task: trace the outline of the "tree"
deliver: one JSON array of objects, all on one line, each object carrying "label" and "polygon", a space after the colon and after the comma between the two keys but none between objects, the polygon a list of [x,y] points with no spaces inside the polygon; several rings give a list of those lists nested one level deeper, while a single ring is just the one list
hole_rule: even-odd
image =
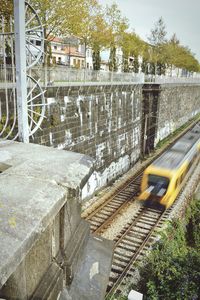
[{"label": "tree", "polygon": [[127,18],[122,17],[121,12],[118,7],[116,3],[114,3],[110,6],[106,5],[105,16],[105,20],[110,32],[110,41],[109,45],[110,51],[109,67],[110,71],[112,71],[117,70],[116,59],[116,48],[122,44],[123,36],[126,31],[129,27]]},{"label": "tree", "polygon": [[165,62],[165,55],[164,46],[167,41],[166,38],[167,31],[166,33],[166,27],[162,18],[161,16],[158,21],[155,24],[153,29],[151,29],[151,33],[148,39],[150,43],[151,47],[150,57],[150,61],[154,64],[155,68],[155,74],[159,74],[159,75],[163,73],[163,70]]},{"label": "tree", "polygon": [[110,32],[108,27],[105,21],[103,13],[101,9],[102,8],[99,8],[97,14],[93,16],[93,21],[92,21],[88,37],[88,44],[93,50],[93,65],[95,70],[99,70],[100,68],[101,57],[100,56],[100,52],[103,48],[107,48],[109,44],[110,36]]},{"label": "tree", "polygon": [[7,0],[1,0],[0,11],[0,16],[3,16],[6,20],[7,22],[10,18],[10,16],[12,16],[14,12],[13,13],[14,8],[13,5],[13,1]]},{"label": "tree", "polygon": [[54,0],[56,1],[48,0],[32,0],[32,4],[37,10],[41,19],[42,23],[44,27],[45,45],[44,53],[49,53],[48,46],[48,42],[56,36],[60,36],[65,37],[71,34],[78,35],[83,33],[83,29],[86,25],[85,24],[89,17],[91,7],[96,5],[97,1],[95,0]]},{"label": "tree", "polygon": [[122,39],[121,46],[123,53],[123,69],[125,72],[129,72],[130,71],[129,64],[128,60],[130,56],[133,56],[134,58],[134,69],[137,70],[138,70],[139,65],[138,62],[138,57],[139,55],[143,56],[145,49],[145,44],[140,38],[140,37],[133,32],[129,33],[125,32],[123,35]]}]

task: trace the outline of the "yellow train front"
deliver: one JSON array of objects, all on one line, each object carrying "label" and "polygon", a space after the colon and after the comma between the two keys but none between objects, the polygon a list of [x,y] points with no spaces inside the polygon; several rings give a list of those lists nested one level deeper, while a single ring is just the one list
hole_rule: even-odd
[{"label": "yellow train front", "polygon": [[169,149],[165,152],[157,159],[153,163],[147,167],[143,174],[141,185],[141,193],[137,199],[142,200],[146,203],[152,205],[152,204],[162,208],[167,208],[171,206],[179,193],[184,181],[186,175],[187,175],[190,168],[200,152],[200,125],[198,124],[189,131],[183,136]]}]

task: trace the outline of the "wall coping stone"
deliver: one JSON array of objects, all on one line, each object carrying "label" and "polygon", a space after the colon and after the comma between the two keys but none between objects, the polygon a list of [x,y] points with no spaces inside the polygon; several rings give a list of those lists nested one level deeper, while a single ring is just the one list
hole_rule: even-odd
[{"label": "wall coping stone", "polygon": [[84,185],[93,170],[93,162],[91,158],[85,155],[51,148],[34,144],[26,144],[8,141],[1,141],[0,146],[0,184],[0,274],[0,289],[21,262],[36,241],[39,237],[40,233],[44,231],[58,213],[67,200],[70,190],[75,190],[79,196],[79,191]]}]

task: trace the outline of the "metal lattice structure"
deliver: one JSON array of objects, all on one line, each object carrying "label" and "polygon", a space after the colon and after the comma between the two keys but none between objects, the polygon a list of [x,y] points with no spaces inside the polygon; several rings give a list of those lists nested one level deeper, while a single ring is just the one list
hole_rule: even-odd
[{"label": "metal lattice structure", "polygon": [[40,126],[45,116],[45,103],[44,92],[41,87],[39,81],[33,78],[32,71],[32,67],[41,62],[44,56],[44,37],[42,24],[36,10],[28,2],[24,2],[20,0],[14,0],[14,16],[10,16],[9,19],[3,16],[0,19],[0,138],[5,139],[18,139],[25,142],[29,142],[29,136],[32,136]]}]

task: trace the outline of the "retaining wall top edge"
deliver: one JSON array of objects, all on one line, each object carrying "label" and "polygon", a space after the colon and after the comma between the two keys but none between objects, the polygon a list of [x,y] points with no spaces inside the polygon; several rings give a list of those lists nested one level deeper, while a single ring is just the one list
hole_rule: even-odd
[{"label": "retaining wall top edge", "polygon": [[[0,142],[0,182],[0,259],[0,287],[3,285],[21,262],[40,235],[54,219],[69,197],[78,197],[80,187],[91,172],[93,165],[91,158],[81,154],[51,148],[33,144],[26,144],[14,142]],[[75,192],[71,193],[72,189]]]}]

